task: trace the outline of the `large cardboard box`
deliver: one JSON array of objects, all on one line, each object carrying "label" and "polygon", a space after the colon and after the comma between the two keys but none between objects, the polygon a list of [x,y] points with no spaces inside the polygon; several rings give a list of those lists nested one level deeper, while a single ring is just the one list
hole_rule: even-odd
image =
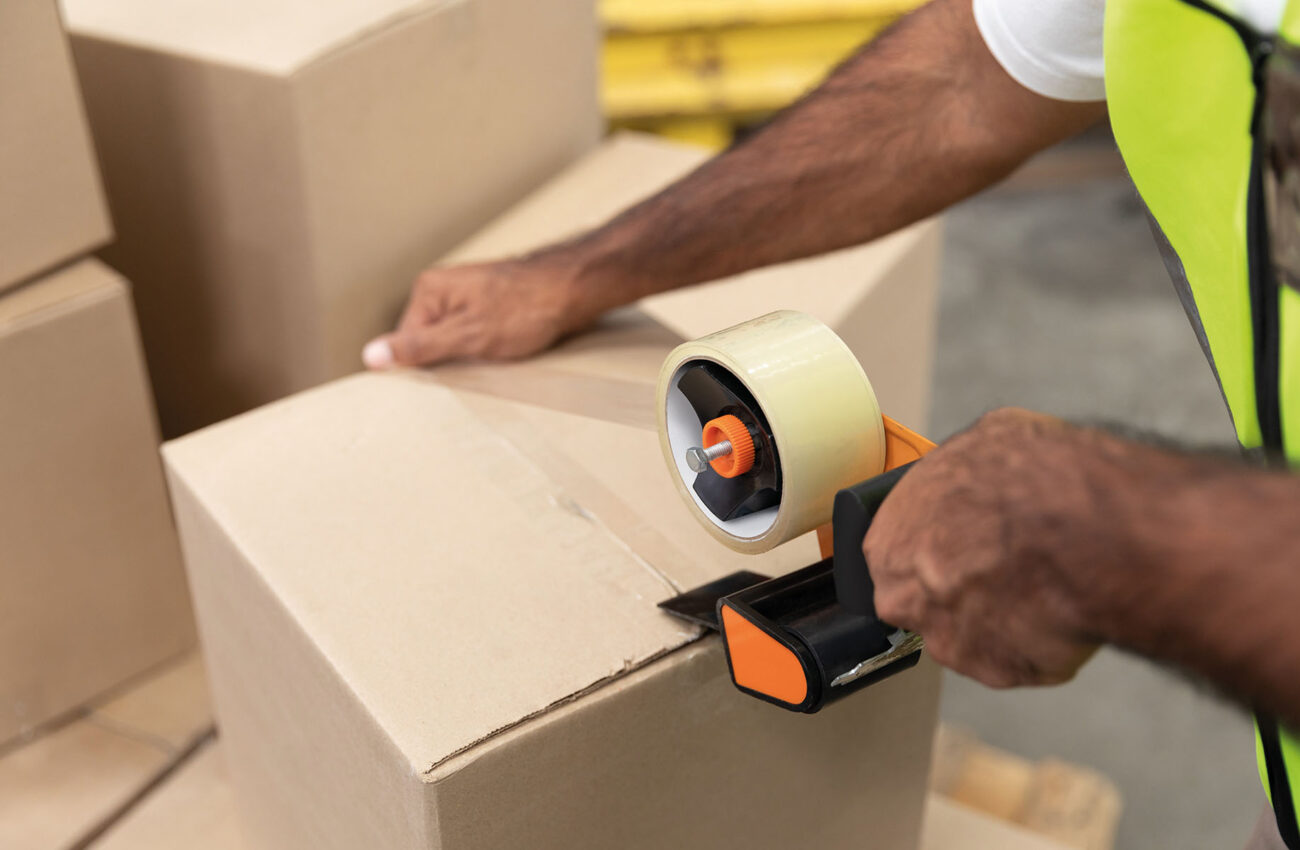
[{"label": "large cardboard box", "polygon": [[[95,847],[104,850],[246,850],[247,846],[240,833],[231,789],[220,746],[205,747],[161,783],[154,792],[113,825]],[[1085,846],[1098,848],[1109,845],[1065,844],[932,793],[928,795],[922,829],[921,850],[1064,850]],[[871,836],[863,836],[858,848],[873,847]],[[696,844],[685,843],[682,850],[695,850]]]},{"label": "large cardboard box", "polygon": [[596,142],[599,129],[595,53],[597,34],[591,0],[324,0],[62,0],[119,238],[102,256],[133,281],[164,432],[174,435],[359,368],[359,350],[369,338],[392,327],[418,271]]},{"label": "large cardboard box", "polygon": [[[661,361],[680,336],[639,310],[628,310],[533,361],[505,365],[459,364],[432,371],[354,375],[167,444],[165,453],[227,760],[246,836],[258,848],[429,848],[916,847],[938,696],[938,669],[929,662],[812,716],[791,715],[734,690],[717,640],[658,611],[658,600],[738,568],[781,573],[819,558],[811,535],[754,558],[722,548],[697,524],[677,496],[660,457],[653,413],[653,383]],[[820,285],[846,288],[862,333],[901,321],[889,308],[908,292],[925,304],[934,286],[931,257],[933,228],[925,226],[851,260],[776,269],[753,287],[793,308]],[[519,229],[538,221],[529,239],[549,239],[574,225],[558,201],[578,178],[593,201],[611,184],[587,182],[662,166],[652,147],[628,157],[617,171],[571,171],[455,254],[469,258],[517,245]],[[901,329],[891,369],[900,384],[928,386],[928,322]],[[906,422],[920,413],[885,405]],[[698,289],[700,310],[714,297]]]},{"label": "large cardboard box", "polygon": [[62,29],[55,0],[6,0],[0,4],[0,290],[44,272],[109,240],[110,226],[67,42]]},{"label": "large cardboard box", "polygon": [[158,436],[127,285],[95,260],[87,260],[0,297],[0,743],[59,715],[193,645],[193,630],[185,582],[157,451]]}]

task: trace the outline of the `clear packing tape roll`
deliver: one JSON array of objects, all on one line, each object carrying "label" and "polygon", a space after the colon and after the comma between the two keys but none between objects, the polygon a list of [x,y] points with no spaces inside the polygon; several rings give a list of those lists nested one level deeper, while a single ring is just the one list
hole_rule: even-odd
[{"label": "clear packing tape roll", "polygon": [[[735,551],[761,553],[830,521],[835,493],[884,471],[886,454],[885,431],[880,408],[867,376],[847,345],[823,323],[801,312],[778,311],[681,345],[672,351],[659,373],[656,402],[661,448],[677,489],[699,521],[714,537]],[[700,445],[702,424],[699,415],[676,384],[688,366],[701,360],[723,367],[748,390],[768,421],[782,475],[778,505],[727,521],[713,514],[692,488],[696,475],[686,462],[687,449]]]}]

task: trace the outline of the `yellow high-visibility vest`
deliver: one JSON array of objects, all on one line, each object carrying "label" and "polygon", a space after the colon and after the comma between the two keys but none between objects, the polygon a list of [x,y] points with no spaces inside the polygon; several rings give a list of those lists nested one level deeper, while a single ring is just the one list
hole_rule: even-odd
[{"label": "yellow high-visibility vest", "polygon": [[[1187,311],[1216,372],[1241,445],[1278,461],[1300,466],[1300,292],[1276,281],[1267,252],[1263,166],[1264,64],[1281,39],[1300,45],[1300,0],[1289,0],[1279,33],[1259,33],[1237,16],[1230,0],[1107,0],[1104,41],[1106,90],[1112,127],[1129,171],[1153,219],[1156,234]],[[1257,715],[1257,754],[1260,772],[1288,847],[1300,850],[1295,793],[1287,776],[1300,777],[1300,739],[1273,718]]]}]

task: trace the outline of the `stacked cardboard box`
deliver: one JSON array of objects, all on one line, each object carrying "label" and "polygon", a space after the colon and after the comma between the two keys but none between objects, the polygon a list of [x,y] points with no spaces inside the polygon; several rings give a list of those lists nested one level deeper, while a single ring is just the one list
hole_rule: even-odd
[{"label": "stacked cardboard box", "polygon": [[94,259],[76,259],[111,236],[70,57],[53,0],[8,0],[0,5],[0,465],[0,744],[66,713],[104,691],[186,649],[194,639],[184,580],[156,449],[158,436],[128,288],[123,280]]},{"label": "stacked cardboard box", "polygon": [[269,0],[63,0],[119,239],[102,257],[133,281],[164,433],[174,435],[360,368],[359,352],[366,340],[391,327],[419,270],[595,143],[599,128],[595,70],[596,30],[591,0],[458,0],[331,0],[327,3]]},{"label": "stacked cardboard box", "polygon": [[0,5],[0,282],[1,291],[107,242],[112,236],[80,98],[54,0],[13,0]]},{"label": "stacked cardboard box", "polygon": [[[867,835],[876,847],[916,847],[938,694],[938,669],[928,662],[813,716],[790,715],[733,690],[718,641],[656,610],[657,600],[741,567],[777,574],[818,559],[809,536],[754,558],[723,549],[688,515],[663,467],[653,417],[653,380],[678,333],[634,309],[532,362],[347,377],[170,443],[165,451],[228,766],[246,837],[252,847],[497,848],[858,847]],[[906,404],[928,384],[929,324],[891,306],[933,296],[933,227],[924,226],[822,265],[793,264],[743,284],[758,301],[803,308],[821,288],[848,291],[851,308],[827,318],[848,337],[907,321],[891,360],[867,366],[920,391],[883,402],[892,415],[915,423],[922,411]],[[580,225],[566,198],[617,208],[648,190],[643,174],[669,179],[683,166],[677,149],[623,138],[571,170],[455,254],[462,258],[496,255],[560,236]],[[697,289],[699,310],[718,295]]]}]

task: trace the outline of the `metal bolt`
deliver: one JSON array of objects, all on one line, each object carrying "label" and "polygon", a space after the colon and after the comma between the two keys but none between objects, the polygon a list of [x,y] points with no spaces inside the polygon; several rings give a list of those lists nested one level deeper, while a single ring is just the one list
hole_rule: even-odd
[{"label": "metal bolt", "polygon": [[703,473],[709,465],[713,461],[731,454],[732,450],[732,442],[724,440],[707,448],[693,447],[688,449],[685,456],[688,467],[695,473]]}]

